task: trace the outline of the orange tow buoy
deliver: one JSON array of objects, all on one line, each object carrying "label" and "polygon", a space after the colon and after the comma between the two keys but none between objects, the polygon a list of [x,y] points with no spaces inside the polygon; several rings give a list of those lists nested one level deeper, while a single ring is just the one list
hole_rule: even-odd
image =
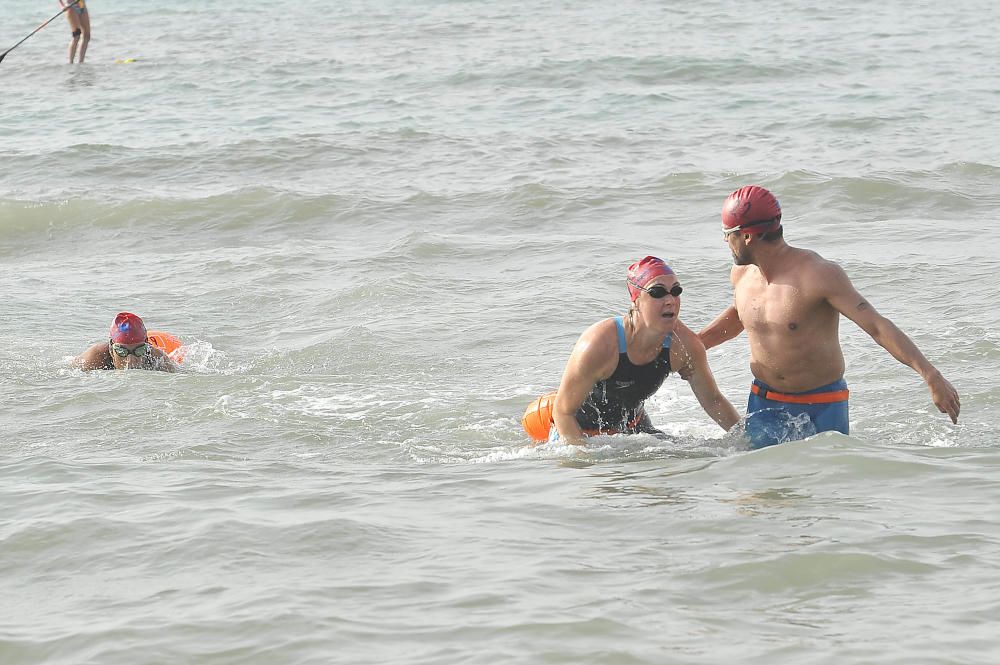
[{"label": "orange tow buoy", "polygon": [[547,441],[553,421],[553,410],[557,392],[550,392],[533,401],[527,408],[522,419],[522,425],[527,434],[535,441]]},{"label": "orange tow buoy", "polygon": [[185,354],[183,351],[177,352],[183,346],[183,342],[177,337],[169,333],[158,331],[148,331],[147,336],[148,342],[165,353],[178,363],[183,361]]}]

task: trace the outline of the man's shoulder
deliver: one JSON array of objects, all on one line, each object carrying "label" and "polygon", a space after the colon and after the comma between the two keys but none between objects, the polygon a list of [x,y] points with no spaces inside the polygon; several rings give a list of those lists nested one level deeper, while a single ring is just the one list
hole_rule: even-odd
[{"label": "man's shoulder", "polygon": [[842,271],[842,268],[834,261],[824,257],[814,250],[793,247],[789,247],[789,256],[785,263],[796,271],[802,273],[808,272],[817,273],[828,273],[832,271]]},{"label": "man's shoulder", "polygon": [[809,255],[808,264],[808,269],[814,272],[825,279],[834,278],[846,274],[846,272],[838,262],[824,257],[817,253],[810,250],[806,250]]},{"label": "man's shoulder", "polygon": [[734,264],[731,268],[730,279],[735,284],[752,271],[757,271],[757,267],[751,264],[742,265]]},{"label": "man's shoulder", "polygon": [[818,299],[826,299],[832,294],[850,287],[850,280],[845,271],[837,262],[825,258],[815,251],[798,249],[798,259],[789,262],[788,280],[797,286],[803,294],[807,294]]},{"label": "man's shoulder", "polygon": [[787,246],[787,252],[789,253],[791,260],[811,264],[818,264],[828,261],[824,257],[814,250],[799,247]]}]

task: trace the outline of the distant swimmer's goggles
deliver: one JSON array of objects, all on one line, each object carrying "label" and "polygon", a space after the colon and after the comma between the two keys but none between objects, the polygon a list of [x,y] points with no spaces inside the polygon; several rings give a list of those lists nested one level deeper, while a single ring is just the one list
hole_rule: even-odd
[{"label": "distant swimmer's goggles", "polygon": [[649,294],[652,298],[657,299],[663,298],[668,294],[674,297],[679,297],[683,291],[682,287],[678,284],[673,285],[669,290],[665,287],[661,285],[656,285],[648,289],[641,286],[629,278],[628,282],[640,290]]},{"label": "distant swimmer's goggles", "polygon": [[121,344],[109,340],[109,345],[112,352],[122,358],[126,358],[130,355],[135,355],[136,357],[143,358],[147,356],[150,352],[150,346],[147,342],[142,343],[131,349]]},{"label": "distant swimmer's goggles", "polygon": [[727,229],[723,227],[723,234],[726,238],[746,228],[764,224],[770,224],[775,222],[777,218],[767,218],[769,219],[760,220],[737,226]]}]

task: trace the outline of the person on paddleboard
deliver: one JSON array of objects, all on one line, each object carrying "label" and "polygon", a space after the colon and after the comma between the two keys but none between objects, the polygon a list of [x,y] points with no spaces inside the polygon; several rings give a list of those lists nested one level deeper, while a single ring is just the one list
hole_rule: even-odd
[{"label": "person on paddleboard", "polygon": [[557,440],[561,443],[582,444],[585,436],[622,433],[664,434],[653,426],[644,408],[644,401],[656,392],[670,372],[683,372],[702,408],[723,429],[728,430],[739,421],[739,414],[720,392],[708,363],[705,349],[695,333],[679,320],[682,288],[673,270],[660,258],[648,256],[628,267],[626,283],[631,306],[625,316],[607,318],[592,325],[580,336],[571,354],[556,393],[543,396],[530,406],[521,423],[536,441]]},{"label": "person on paddleboard", "polygon": [[69,47],[69,63],[73,64],[79,51],[79,64],[84,62],[91,35],[90,14],[86,6],[85,0],[80,0],[74,4],[71,0],[59,0],[60,5],[64,10],[70,25],[72,38]]},{"label": "person on paddleboard", "polygon": [[811,251],[790,246],[784,241],[780,204],[770,191],[758,186],[744,186],[728,196],[722,210],[723,235],[734,261],[730,276],[734,292],[733,303],[698,334],[708,350],[746,331],[750,349],[750,368],[754,377],[749,397],[746,427],[754,448],[804,436],[792,436],[768,421],[789,416],[811,420],[807,435],[825,430],[849,434],[848,404],[849,392],[844,377],[845,363],[839,339],[840,315],[848,317],[900,362],[914,369],[926,382],[935,406],[957,423],[961,403],[955,389],[924,356],[910,338],[859,294],[841,267]]},{"label": "person on paddleboard", "polygon": [[71,361],[71,366],[84,370],[142,369],[176,372],[178,367],[165,351],[151,343],[149,335],[141,318],[131,312],[119,312],[111,325],[109,341],[96,343]]}]

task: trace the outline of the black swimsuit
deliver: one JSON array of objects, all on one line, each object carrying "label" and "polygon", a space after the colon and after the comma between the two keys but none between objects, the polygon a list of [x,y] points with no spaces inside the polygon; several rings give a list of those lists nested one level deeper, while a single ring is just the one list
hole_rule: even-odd
[{"label": "black swimsuit", "polygon": [[635,365],[628,359],[624,325],[622,317],[615,317],[618,336],[619,357],[616,369],[610,377],[597,383],[576,414],[576,418],[581,428],[587,434],[634,433],[663,433],[654,428],[644,410],[644,400],[656,392],[670,371],[670,346],[672,334],[665,339],[661,351],[653,361],[644,365]]}]

